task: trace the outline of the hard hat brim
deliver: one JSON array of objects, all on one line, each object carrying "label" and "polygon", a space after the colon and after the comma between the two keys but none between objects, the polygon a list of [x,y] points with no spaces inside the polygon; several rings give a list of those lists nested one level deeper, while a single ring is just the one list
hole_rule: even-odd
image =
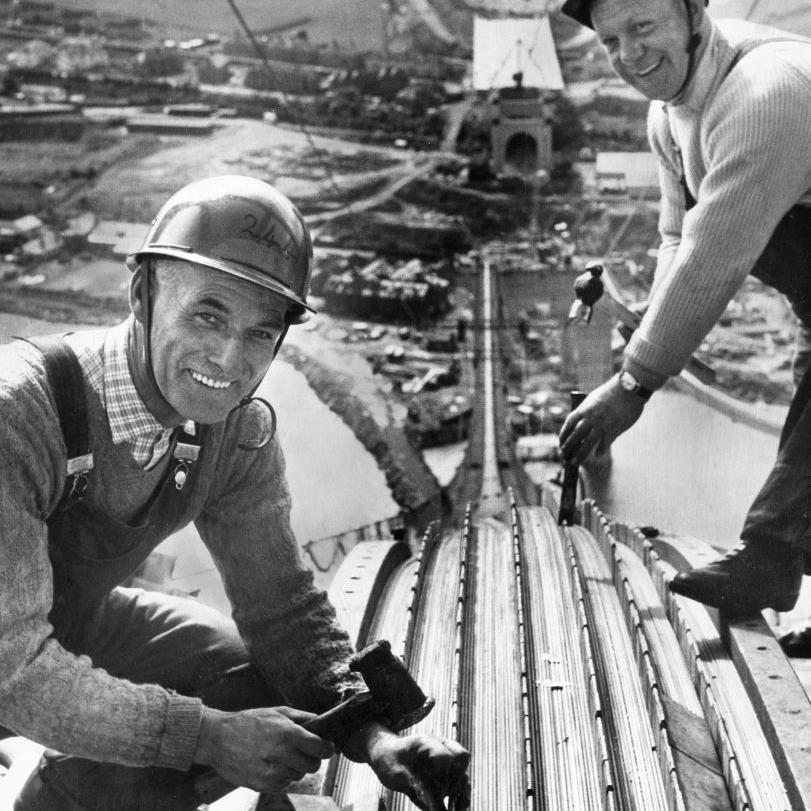
[{"label": "hard hat brim", "polygon": [[[269,290],[282,296],[307,312],[315,315],[317,311],[293,291],[258,269],[253,270],[243,264],[235,265],[178,248],[157,245],[144,247],[138,251],[127,255],[125,262],[128,268],[132,273],[137,268],[143,256],[169,257],[212,268]],[[301,322],[306,321],[309,316],[300,319]]]},{"label": "hard hat brim", "polygon": [[591,5],[591,0],[566,0],[559,11],[565,15],[578,22],[582,25],[593,30],[590,11]]}]

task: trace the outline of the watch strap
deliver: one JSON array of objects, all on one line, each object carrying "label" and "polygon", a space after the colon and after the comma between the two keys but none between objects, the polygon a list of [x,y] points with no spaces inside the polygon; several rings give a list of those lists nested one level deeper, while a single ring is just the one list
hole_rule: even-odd
[{"label": "watch strap", "polygon": [[631,372],[623,369],[620,373],[620,383],[623,389],[640,397],[643,401],[647,402],[653,394],[653,390],[647,388],[641,385],[636,379]]}]

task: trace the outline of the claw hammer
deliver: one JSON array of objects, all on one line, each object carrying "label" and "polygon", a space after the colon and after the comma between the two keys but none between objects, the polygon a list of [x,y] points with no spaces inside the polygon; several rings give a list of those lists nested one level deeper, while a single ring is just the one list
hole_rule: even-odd
[{"label": "claw hammer", "polygon": [[[594,305],[605,293],[605,301],[609,312],[619,323],[619,331],[626,343],[630,340],[630,336],[640,323],[640,316],[624,304],[612,279],[600,262],[589,262],[584,273],[580,274],[574,282],[575,299],[569,311],[568,324],[577,321],[588,324],[591,319]],[[687,360],[685,370],[690,372],[702,383],[709,385],[715,381],[715,370],[694,355]]]}]

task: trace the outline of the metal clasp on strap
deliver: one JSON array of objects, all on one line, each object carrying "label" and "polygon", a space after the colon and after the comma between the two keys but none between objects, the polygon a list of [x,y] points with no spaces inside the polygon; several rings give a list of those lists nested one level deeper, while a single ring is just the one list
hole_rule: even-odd
[{"label": "metal clasp on strap", "polygon": [[188,441],[183,441],[179,438],[172,453],[176,461],[174,476],[176,490],[181,490],[187,481],[190,465],[199,459],[200,447],[196,427],[193,422],[187,422],[181,431],[181,437]]},{"label": "metal clasp on strap", "polygon": [[82,499],[87,488],[88,482],[88,473],[94,468],[94,460],[92,451],[78,456],[67,459],[66,468],[67,475],[70,480],[67,490],[67,498],[73,501],[77,501]]}]

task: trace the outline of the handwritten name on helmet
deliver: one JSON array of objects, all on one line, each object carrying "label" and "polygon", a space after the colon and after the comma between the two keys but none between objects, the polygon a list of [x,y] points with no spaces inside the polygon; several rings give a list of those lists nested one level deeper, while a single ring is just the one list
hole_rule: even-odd
[{"label": "handwritten name on helmet", "polygon": [[312,242],[309,230],[298,208],[285,196],[269,184],[255,178],[237,175],[227,175],[194,182],[184,187],[169,198],[155,217],[142,247],[128,257],[127,264],[132,269],[146,256],[167,256],[205,265],[274,291],[287,298],[300,308],[313,311],[307,303],[312,266]]}]

